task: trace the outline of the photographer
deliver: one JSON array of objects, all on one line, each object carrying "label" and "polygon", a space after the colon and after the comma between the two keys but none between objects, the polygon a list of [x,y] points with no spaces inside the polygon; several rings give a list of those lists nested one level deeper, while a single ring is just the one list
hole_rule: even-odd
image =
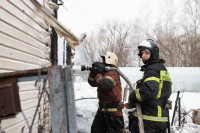
[{"label": "photographer", "polygon": [[98,87],[97,90],[99,102],[99,107],[91,127],[91,133],[121,133],[123,132],[124,124],[122,113],[122,111],[118,106],[122,99],[122,90],[120,78],[118,74],[115,70],[105,71],[105,67],[108,66],[112,67],[116,67],[116,66],[118,62],[118,58],[115,53],[109,52],[104,53],[106,54],[101,55],[101,57],[103,61],[103,63],[98,62],[94,62],[92,65],[92,69],[89,75],[88,81],[90,85],[94,87]]}]

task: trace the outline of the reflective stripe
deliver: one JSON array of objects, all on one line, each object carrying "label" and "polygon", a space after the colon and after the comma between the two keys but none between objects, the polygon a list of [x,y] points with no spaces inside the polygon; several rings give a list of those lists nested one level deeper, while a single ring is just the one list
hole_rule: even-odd
[{"label": "reflective stripe", "polygon": [[136,89],[135,91],[136,97],[138,100],[139,101],[143,101],[140,95],[139,90],[140,89]]},{"label": "reflective stripe", "polygon": [[147,78],[146,78],[144,82],[151,81],[153,80],[158,82],[159,84],[160,79],[156,77],[149,77]]},{"label": "reflective stripe", "polygon": [[87,78],[91,81],[94,81],[95,79],[89,76],[89,78]]},{"label": "reflective stripe", "polygon": [[109,76],[105,76],[105,78],[110,80],[114,85],[115,86],[116,85],[116,81],[111,77]]},{"label": "reflective stripe", "polygon": [[97,86],[99,84],[99,80],[102,79],[102,76],[99,76],[96,81]]},{"label": "reflective stripe", "polygon": [[116,108],[99,108],[100,111],[103,111],[114,112],[119,110]]},{"label": "reflective stripe", "polygon": [[156,99],[159,99],[161,97],[161,93],[163,86],[163,81],[166,81],[171,82],[171,79],[169,73],[167,71],[161,70],[160,73],[160,80],[159,87],[159,91],[157,95]]},{"label": "reflective stripe", "polygon": [[160,80],[165,81],[171,82],[171,79],[169,73],[167,71],[161,70],[160,73]]},{"label": "reflective stripe", "polygon": [[[168,122],[168,117],[160,117],[152,116],[142,115],[143,119],[146,120],[155,121],[164,122]],[[135,112],[132,114],[136,117],[137,117],[137,113]]]},{"label": "reflective stripe", "polygon": [[160,106],[156,106],[158,107],[158,117],[161,117],[162,115],[162,110]]},{"label": "reflective stripe", "polygon": [[156,99],[159,99],[161,95],[161,93],[163,86],[163,82],[162,80],[159,84],[159,91],[157,95]]}]

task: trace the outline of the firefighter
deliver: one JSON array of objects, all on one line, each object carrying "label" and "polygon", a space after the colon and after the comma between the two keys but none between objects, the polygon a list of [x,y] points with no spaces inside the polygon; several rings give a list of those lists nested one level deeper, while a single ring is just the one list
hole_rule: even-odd
[{"label": "firefighter", "polygon": [[[142,79],[138,80],[137,83],[137,89],[132,92],[129,96],[129,102],[133,104],[137,102],[139,102],[141,105],[143,120],[145,133],[166,133],[166,129],[167,129],[169,124],[169,120],[168,119],[169,115],[168,108],[169,110],[168,100],[171,94],[171,88],[172,84],[170,76],[164,64],[165,61],[163,59],[159,59],[159,49],[155,41],[151,39],[148,39],[139,44],[138,48],[139,52],[138,54],[139,56],[142,60],[144,64],[141,68],[141,71],[145,72],[144,73]],[[129,116],[129,129],[131,133],[139,133],[138,121],[137,114],[136,110],[130,115]]]},{"label": "firefighter", "polygon": [[99,105],[98,110],[93,121],[93,123],[91,127],[91,133],[123,133],[124,123],[122,114],[122,110],[118,108],[118,104],[121,102],[122,98],[122,90],[120,78],[117,72],[114,70],[105,71],[105,67],[108,66],[112,67],[116,67],[118,62],[118,58],[117,55],[111,52],[107,52],[101,55],[103,62],[104,63],[98,62],[94,62],[92,65],[94,69],[90,72],[88,79],[89,84],[93,87],[97,87],[98,98],[99,100]]}]

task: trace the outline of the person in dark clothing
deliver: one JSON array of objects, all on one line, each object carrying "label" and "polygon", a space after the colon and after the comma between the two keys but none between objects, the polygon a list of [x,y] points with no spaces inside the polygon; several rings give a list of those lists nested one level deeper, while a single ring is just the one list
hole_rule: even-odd
[{"label": "person in dark clothing", "polygon": [[[144,73],[142,79],[138,80],[137,83],[137,89],[132,92],[129,96],[129,102],[133,104],[137,102],[141,103],[142,114],[144,126],[145,133],[165,133],[169,123],[168,120],[168,114],[169,116],[168,108],[166,108],[166,105],[171,94],[172,90],[171,91],[172,84],[170,76],[166,68],[163,64],[165,60],[159,59],[159,49],[155,41],[151,39],[148,39],[144,41],[138,46],[139,54],[139,56],[142,60],[144,64],[141,68],[141,71],[145,72]],[[137,114],[136,110],[129,115],[129,129],[131,133],[139,133],[138,121]]]},{"label": "person in dark clothing", "polygon": [[93,123],[91,127],[91,133],[123,133],[124,123],[122,114],[122,110],[118,108],[118,104],[121,102],[122,98],[122,90],[120,78],[117,72],[114,70],[105,71],[105,67],[108,66],[112,67],[116,67],[118,61],[118,57],[114,53],[110,52],[106,52],[105,54],[101,55],[102,60],[103,58],[103,63],[98,62],[94,62],[92,65],[95,69],[91,71],[88,78],[88,82],[91,86],[95,87],[99,87],[97,89],[99,104],[98,110],[94,119]]}]

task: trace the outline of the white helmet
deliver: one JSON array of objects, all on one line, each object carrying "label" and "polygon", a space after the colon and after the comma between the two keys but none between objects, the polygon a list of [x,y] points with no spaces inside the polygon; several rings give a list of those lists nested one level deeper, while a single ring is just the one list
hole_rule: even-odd
[{"label": "white helmet", "polygon": [[146,39],[148,40],[144,40],[141,44],[139,44],[138,48],[139,52],[138,56],[139,55],[141,59],[142,54],[141,51],[145,49],[149,49],[152,55],[152,58],[155,59],[159,59],[159,49],[157,44],[154,40],[150,39]]},{"label": "white helmet", "polygon": [[100,55],[101,57],[104,61],[104,63],[111,65],[117,66],[118,60],[118,58],[116,54],[111,52],[108,52],[104,53]]}]

